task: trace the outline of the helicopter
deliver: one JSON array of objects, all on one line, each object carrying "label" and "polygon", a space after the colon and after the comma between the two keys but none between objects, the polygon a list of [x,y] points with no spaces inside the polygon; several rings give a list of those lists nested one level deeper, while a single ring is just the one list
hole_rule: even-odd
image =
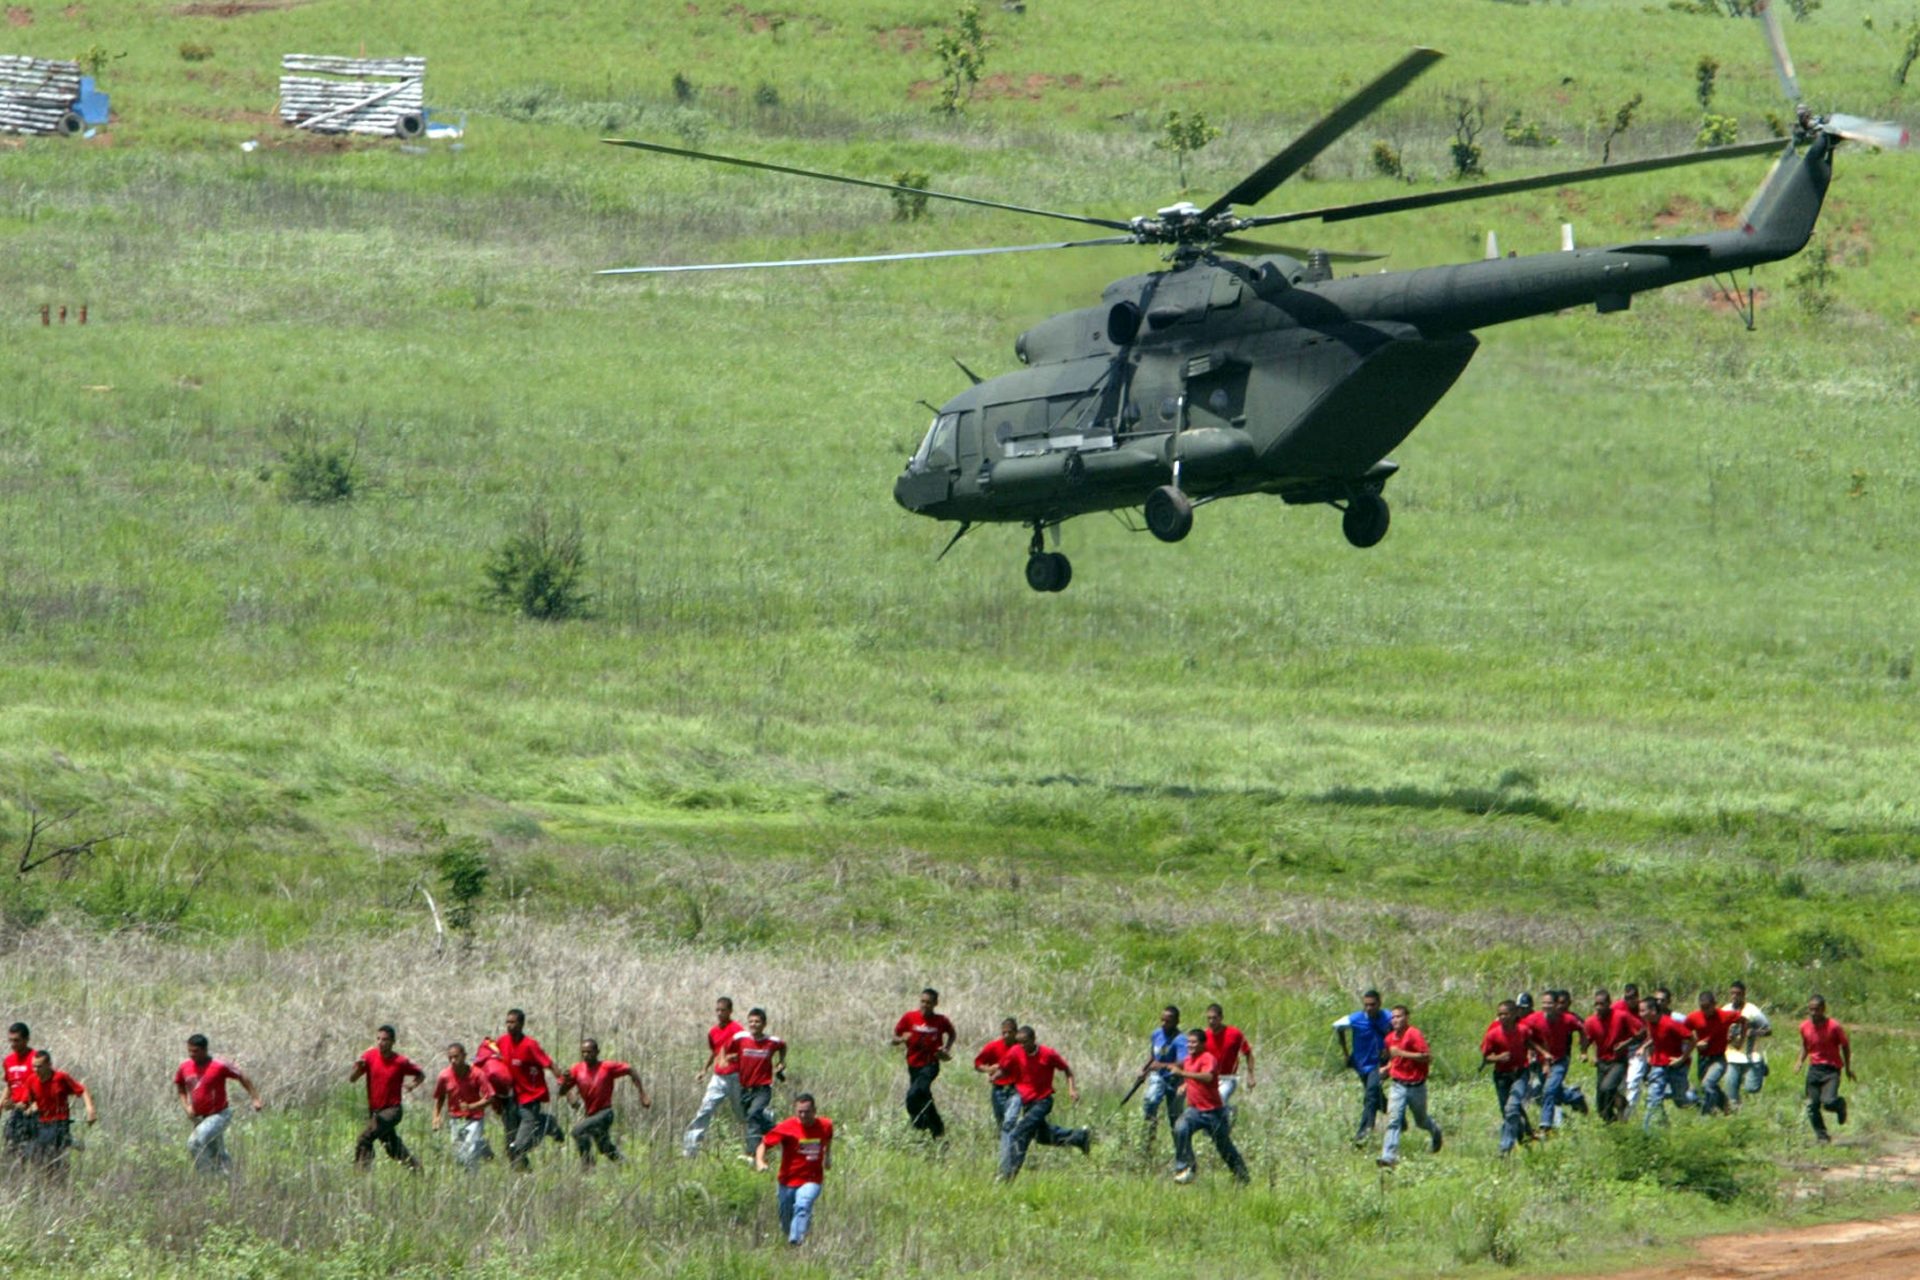
[{"label": "helicopter", "polygon": [[[1277,213],[1246,213],[1440,60],[1438,50],[1416,48],[1208,205],[1181,202],[1126,220],[1080,215],[633,140],[605,139],[614,145],[1091,225],[1115,234],[1083,240],[840,257],[616,268],[598,274],[621,275],[882,262],[1120,246],[1165,246],[1166,268],[1113,281],[1096,304],[1052,316],[1017,337],[1018,371],[983,379],[961,364],[972,385],[942,405],[892,488],[905,510],[960,525],[939,556],[977,526],[1011,522],[1031,530],[1024,577],[1036,592],[1061,592],[1072,579],[1072,564],[1058,548],[1060,525],[1084,513],[1141,509],[1146,530],[1169,544],[1189,535],[1197,506],[1254,493],[1338,509],[1346,541],[1372,548],[1386,536],[1391,513],[1383,490],[1399,466],[1388,458],[1461,376],[1479,345],[1474,329],[1580,306],[1623,312],[1637,293],[1791,257],[1808,243],[1831,180],[1833,150],[1844,140],[1895,150],[1910,143],[1901,125],[1839,114],[1816,116],[1804,103],[1772,0],[1754,4],[1793,116],[1789,137],[1380,199]],[[1773,168],[1731,230],[1335,279],[1332,264],[1382,256],[1277,245],[1244,233],[1299,221],[1334,223],[1634,173],[1774,153]]]}]

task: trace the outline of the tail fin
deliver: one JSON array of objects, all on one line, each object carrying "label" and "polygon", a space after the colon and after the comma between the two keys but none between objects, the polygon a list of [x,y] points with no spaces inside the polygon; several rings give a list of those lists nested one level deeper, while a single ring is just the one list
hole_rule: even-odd
[{"label": "tail fin", "polygon": [[1757,262],[1777,260],[1798,253],[1809,240],[1826,196],[1832,174],[1832,140],[1824,133],[1817,134],[1804,152],[1786,150],[1743,212],[1740,229],[1741,255]]}]

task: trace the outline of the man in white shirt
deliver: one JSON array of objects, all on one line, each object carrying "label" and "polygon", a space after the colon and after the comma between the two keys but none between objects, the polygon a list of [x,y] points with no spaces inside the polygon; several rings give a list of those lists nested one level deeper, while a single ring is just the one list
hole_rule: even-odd
[{"label": "man in white shirt", "polygon": [[1764,1042],[1771,1034],[1770,1021],[1758,1006],[1748,1001],[1744,981],[1730,984],[1726,1009],[1741,1014],[1746,1020],[1745,1026],[1736,1024],[1730,1032],[1726,1056],[1727,1069],[1726,1084],[1727,1101],[1735,1110],[1740,1106],[1744,1094],[1759,1094],[1767,1071]]}]

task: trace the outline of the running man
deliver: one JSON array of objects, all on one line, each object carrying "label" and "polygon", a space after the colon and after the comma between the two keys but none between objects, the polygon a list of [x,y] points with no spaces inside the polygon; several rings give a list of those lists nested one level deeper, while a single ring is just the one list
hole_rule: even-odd
[{"label": "running man", "polygon": [[497,1052],[510,1071],[517,1119],[508,1147],[511,1168],[523,1172],[529,1169],[528,1154],[550,1130],[557,1139],[561,1132],[556,1121],[551,1121],[546,1112],[551,1097],[546,1080],[547,1072],[559,1073],[551,1059],[536,1039],[524,1034],[524,1012],[517,1008],[508,1010],[505,1019],[506,1033],[494,1041]]},{"label": "running man", "polygon": [[1850,1039],[1842,1025],[1828,1016],[1824,997],[1816,993],[1810,997],[1807,1005],[1808,1017],[1800,1025],[1802,1049],[1795,1071],[1805,1070],[1806,1112],[1817,1142],[1824,1144],[1831,1141],[1821,1113],[1823,1109],[1832,1112],[1840,1125],[1847,1124],[1848,1110],[1846,1099],[1840,1095],[1840,1078],[1843,1073],[1848,1081],[1857,1081],[1851,1067]]},{"label": "running man", "polygon": [[1625,1010],[1620,1002],[1613,1001],[1608,991],[1602,987],[1594,992],[1594,1011],[1583,1026],[1585,1045],[1582,1050],[1583,1061],[1591,1049],[1596,1066],[1596,1104],[1603,1122],[1614,1123],[1629,1113],[1630,1105],[1625,1096],[1629,1057],[1644,1038],[1645,1026],[1638,1016]]},{"label": "running man", "polygon": [[1483,1063],[1492,1066],[1496,1096],[1502,1120],[1499,1150],[1502,1156],[1508,1155],[1517,1143],[1532,1134],[1532,1125],[1525,1111],[1527,1074],[1530,1064],[1539,1054],[1539,1047],[1530,1032],[1521,1026],[1519,1009],[1514,1001],[1502,1000],[1497,1007],[1496,1018],[1485,1031],[1480,1047]]},{"label": "running man", "polygon": [[503,1130],[503,1148],[510,1148],[519,1128],[519,1117],[514,1076],[512,1069],[500,1054],[497,1037],[483,1036],[478,1042],[471,1064],[484,1075],[492,1092],[491,1105],[499,1117]]},{"label": "running man", "polygon": [[65,1183],[68,1172],[67,1159],[71,1145],[70,1099],[77,1096],[84,1101],[87,1125],[96,1124],[97,1117],[93,1098],[82,1083],[64,1071],[55,1070],[50,1052],[43,1048],[33,1051],[33,1071],[27,1079],[28,1095],[37,1121],[35,1137],[29,1155],[30,1163],[40,1166],[53,1181]]},{"label": "running man", "polygon": [[731,998],[723,995],[715,1001],[714,1024],[707,1032],[707,1050],[700,1073],[708,1082],[700,1107],[683,1136],[682,1151],[686,1157],[693,1157],[702,1145],[715,1112],[725,1103],[744,1133],[746,1122],[736,1064],[730,1056],[734,1039],[745,1029],[733,1017],[734,1004]]},{"label": "running man", "polygon": [[1411,1109],[1414,1125],[1429,1134],[1430,1150],[1437,1154],[1443,1147],[1441,1127],[1429,1117],[1427,1106],[1427,1081],[1431,1066],[1431,1053],[1424,1034],[1411,1024],[1410,1012],[1405,1005],[1395,1005],[1390,1014],[1390,1028],[1382,1043],[1388,1061],[1386,1072],[1388,1077],[1387,1130],[1378,1164],[1389,1169],[1398,1163],[1399,1144],[1406,1125],[1406,1116]]},{"label": "running man", "polygon": [[1239,1028],[1225,1023],[1222,1007],[1217,1003],[1207,1006],[1204,1046],[1206,1052],[1214,1058],[1219,1077],[1223,1107],[1230,1121],[1234,1113],[1233,1100],[1240,1086],[1238,1071],[1240,1061],[1244,1056],[1246,1069],[1245,1086],[1249,1092],[1255,1087],[1254,1053],[1246,1037]]},{"label": "running man", "polygon": [[1179,1008],[1169,1005],[1162,1011],[1159,1024],[1150,1034],[1149,1059],[1140,1071],[1138,1079],[1144,1082],[1143,1116],[1145,1123],[1143,1149],[1150,1151],[1156,1132],[1156,1118],[1161,1106],[1165,1106],[1170,1132],[1174,1130],[1182,1110],[1182,1091],[1180,1082],[1171,1068],[1189,1057],[1189,1037],[1179,1029]]},{"label": "running man", "polygon": [[1573,1041],[1578,1036],[1583,1054],[1587,1046],[1583,1022],[1569,1010],[1570,994],[1559,989],[1545,992],[1544,1008],[1521,1018],[1521,1026],[1530,1033],[1539,1045],[1540,1054],[1537,1060],[1544,1066],[1544,1076],[1540,1082],[1541,1094],[1539,1132],[1544,1137],[1552,1132],[1559,1120],[1559,1110],[1563,1105],[1583,1115],[1589,1109],[1586,1099],[1577,1087],[1566,1084]]},{"label": "running man", "polygon": [[438,1074],[433,1092],[434,1104],[431,1126],[436,1132],[449,1120],[455,1161],[464,1170],[471,1172],[483,1161],[492,1160],[495,1156],[485,1137],[484,1120],[488,1104],[495,1098],[494,1088],[487,1071],[468,1062],[465,1046],[456,1042],[447,1046],[445,1053],[449,1065]]},{"label": "running man", "polygon": [[[1625,1104],[1623,1116],[1630,1115],[1639,1103],[1645,1088],[1647,1046],[1644,1037],[1631,1047],[1626,1059]],[[1614,1002],[1614,1008],[1641,1021],[1642,997],[1636,983],[1624,984],[1621,997]]]},{"label": "running man", "polygon": [[425,1072],[409,1059],[395,1051],[396,1031],[390,1024],[377,1028],[376,1044],[359,1057],[351,1071],[348,1082],[366,1079],[368,1123],[356,1140],[353,1158],[356,1167],[364,1171],[372,1166],[374,1144],[381,1144],[390,1158],[414,1172],[420,1172],[420,1162],[408,1150],[398,1131],[404,1113],[403,1094],[417,1087],[425,1078]]},{"label": "running man", "polygon": [[33,1053],[30,1044],[30,1029],[25,1022],[15,1022],[9,1028],[9,1052],[3,1060],[5,1082],[8,1094],[4,1131],[4,1151],[9,1166],[26,1160],[37,1132],[37,1125],[29,1110],[28,1079],[34,1074]]},{"label": "running man", "polygon": [[1727,1096],[1733,1110],[1740,1108],[1743,1095],[1760,1093],[1767,1071],[1764,1041],[1772,1036],[1771,1023],[1764,1011],[1748,999],[1746,986],[1742,980],[1729,985],[1727,1010],[1741,1014],[1745,1021],[1745,1026],[1736,1026],[1730,1035],[1727,1053]]},{"label": "running man", "polygon": [[756,1148],[753,1156],[756,1171],[767,1171],[766,1155],[775,1144],[781,1148],[781,1162],[777,1177],[780,1226],[791,1247],[803,1244],[810,1228],[813,1209],[822,1189],[825,1171],[831,1167],[832,1120],[817,1115],[814,1095],[804,1092],[794,1095],[794,1115],[770,1128]]},{"label": "running man", "polygon": [[783,1080],[787,1046],[784,1040],[766,1034],[767,1014],[757,1007],[748,1012],[746,1028],[735,1037],[728,1055],[738,1075],[739,1096],[744,1113],[743,1158],[749,1158],[775,1125],[771,1109],[773,1083],[777,1079]]},{"label": "running man", "polygon": [[1073,1146],[1088,1154],[1091,1138],[1088,1129],[1068,1129],[1054,1126],[1049,1119],[1054,1099],[1053,1078],[1057,1072],[1066,1075],[1070,1101],[1077,1104],[1079,1097],[1074,1072],[1063,1056],[1050,1047],[1039,1045],[1032,1026],[1019,1027],[1016,1046],[1006,1054],[1004,1065],[1014,1080],[1015,1100],[1006,1110],[1002,1130],[1001,1153],[998,1177],[1001,1182],[1014,1180],[1023,1165],[1030,1145]]},{"label": "running man", "polygon": [[946,1016],[935,1012],[940,997],[935,989],[927,988],[920,994],[918,1008],[903,1015],[894,1026],[892,1043],[905,1049],[908,1078],[905,1106],[912,1128],[926,1132],[936,1140],[944,1137],[945,1125],[932,1096],[932,1085],[939,1073],[941,1063],[951,1059],[950,1048],[957,1038],[955,1027]]},{"label": "running man", "polygon": [[1175,1163],[1173,1178],[1176,1183],[1187,1184],[1194,1180],[1196,1164],[1193,1139],[1195,1130],[1206,1130],[1235,1181],[1244,1185],[1251,1180],[1244,1160],[1231,1139],[1231,1123],[1223,1105],[1214,1058],[1204,1050],[1205,1036],[1199,1027],[1183,1039],[1194,1049],[1168,1072],[1185,1083],[1186,1104],[1173,1128]]},{"label": "running man", "polygon": [[1362,995],[1360,1008],[1332,1023],[1334,1036],[1340,1047],[1344,1063],[1357,1074],[1362,1088],[1361,1110],[1353,1141],[1356,1148],[1369,1141],[1379,1114],[1385,1107],[1383,1076],[1386,1065],[1385,1038],[1392,1028],[1391,1017],[1381,1008],[1381,998],[1378,990],[1368,990]]},{"label": "running man", "polygon": [[974,1058],[973,1067],[976,1072],[989,1075],[990,1108],[994,1132],[998,1134],[1002,1128],[1007,1108],[1016,1096],[1013,1077],[1004,1065],[1005,1056],[1017,1043],[1018,1024],[1015,1018],[1002,1018],[1000,1036],[987,1042]]},{"label": "running man", "polygon": [[1730,1113],[1732,1108],[1721,1083],[1727,1072],[1726,1057],[1730,1032],[1744,1023],[1743,1014],[1719,1008],[1717,993],[1704,989],[1698,995],[1698,1006],[1685,1020],[1697,1044],[1698,1081],[1697,1098],[1701,1115],[1712,1114],[1715,1110]]},{"label": "running man", "polygon": [[1669,1096],[1682,1106],[1688,1089],[1688,1060],[1694,1048],[1692,1032],[1685,1022],[1664,1010],[1657,989],[1655,994],[1642,1000],[1642,1020],[1647,1030],[1647,1069],[1643,1129],[1650,1129],[1656,1113],[1667,1123],[1663,1104]]},{"label": "running man", "polygon": [[187,1144],[197,1172],[231,1172],[232,1162],[223,1139],[232,1119],[226,1084],[229,1079],[238,1083],[248,1094],[253,1112],[262,1111],[265,1102],[247,1075],[223,1060],[210,1057],[208,1037],[196,1032],[187,1038],[187,1056],[174,1075],[175,1091],[194,1129]]},{"label": "running man", "polygon": [[631,1079],[643,1109],[651,1109],[651,1099],[641,1078],[627,1062],[600,1060],[597,1040],[585,1037],[580,1044],[581,1060],[572,1066],[560,1081],[559,1090],[562,1097],[577,1089],[575,1104],[584,1110],[584,1118],[570,1131],[584,1168],[591,1170],[595,1162],[595,1148],[612,1163],[622,1158],[611,1134],[614,1121],[613,1098],[619,1078]]}]

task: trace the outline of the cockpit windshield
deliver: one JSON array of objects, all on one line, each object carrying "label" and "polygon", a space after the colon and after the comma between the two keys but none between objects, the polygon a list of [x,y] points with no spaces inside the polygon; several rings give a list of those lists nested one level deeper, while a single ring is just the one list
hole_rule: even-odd
[{"label": "cockpit windshield", "polygon": [[955,437],[959,413],[939,414],[930,426],[925,438],[908,465],[911,471],[941,470],[950,469],[956,466]]}]

